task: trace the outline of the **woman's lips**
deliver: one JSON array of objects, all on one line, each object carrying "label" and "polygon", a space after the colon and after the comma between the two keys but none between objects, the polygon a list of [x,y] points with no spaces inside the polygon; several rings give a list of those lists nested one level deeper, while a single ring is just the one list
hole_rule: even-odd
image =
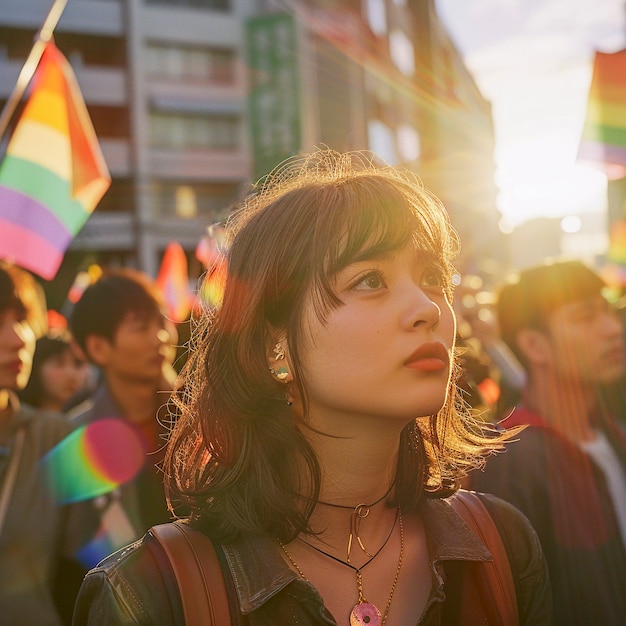
[{"label": "woman's lips", "polygon": [[422,345],[405,361],[405,366],[409,368],[427,372],[431,372],[440,371],[448,368],[449,364],[449,355],[447,350],[443,344],[439,342],[430,342]]},{"label": "woman's lips", "polygon": [[22,360],[18,359],[9,363],[5,364],[4,368],[8,371],[12,373],[17,374],[21,372],[24,368],[24,364]]}]

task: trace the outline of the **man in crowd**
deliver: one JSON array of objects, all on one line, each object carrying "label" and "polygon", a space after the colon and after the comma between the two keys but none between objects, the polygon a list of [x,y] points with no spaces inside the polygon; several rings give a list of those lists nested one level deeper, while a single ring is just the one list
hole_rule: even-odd
[{"label": "man in crowd", "polygon": [[[79,541],[76,550],[80,560],[86,568],[91,567],[111,552],[141,537],[151,525],[169,521],[159,464],[167,427],[156,417],[159,412],[164,413],[175,374],[172,364],[176,341],[174,327],[165,317],[161,295],[154,282],[144,273],[128,269],[106,271],[99,280],[87,288],[71,313],[69,324],[74,338],[87,357],[101,372],[101,383],[87,406],[79,405],[70,417],[75,427],[99,424],[112,425],[111,417],[123,422],[122,439],[115,442],[121,466],[109,468],[111,475],[122,475],[128,466],[136,463],[137,458],[128,458],[140,451],[140,468],[136,475],[108,493],[89,500],[80,507],[82,513],[73,521]],[[108,431],[103,427],[100,431],[105,437]]]},{"label": "man in crowd", "polygon": [[470,488],[495,494],[517,506],[529,519],[538,533],[549,567],[554,599],[555,623],[569,626],[594,624],[613,625],[623,624],[626,613],[626,547],[626,437],[613,418],[602,411],[598,400],[600,387],[623,376],[626,367],[623,328],[612,307],[603,296],[604,281],[594,272],[578,261],[560,261],[521,271],[517,282],[506,285],[500,292],[497,308],[501,335],[525,368],[527,379],[521,402],[501,424],[506,428],[526,425],[505,452],[488,459],[484,471],[475,471],[470,477]]}]

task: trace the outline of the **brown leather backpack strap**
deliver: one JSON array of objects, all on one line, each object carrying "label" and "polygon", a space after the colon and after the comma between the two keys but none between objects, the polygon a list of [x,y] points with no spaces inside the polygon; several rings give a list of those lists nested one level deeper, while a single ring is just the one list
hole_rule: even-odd
[{"label": "brown leather backpack strap", "polygon": [[483,503],[475,492],[460,490],[453,496],[449,500],[453,507],[461,516],[473,532],[481,539],[492,555],[493,560],[484,563],[483,570],[495,604],[503,626],[518,626],[519,622],[518,606],[513,578],[507,553],[498,529],[490,514]]},{"label": "brown leather backpack strap", "polygon": [[210,539],[202,533],[191,528],[185,522],[178,521],[152,527],[149,532],[159,542],[169,559],[178,584],[186,625],[191,626],[227,626],[231,624],[228,598],[223,575],[217,555]]}]

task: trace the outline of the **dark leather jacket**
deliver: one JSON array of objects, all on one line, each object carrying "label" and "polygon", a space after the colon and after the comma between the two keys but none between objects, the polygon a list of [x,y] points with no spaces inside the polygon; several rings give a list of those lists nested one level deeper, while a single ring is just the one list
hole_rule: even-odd
[{"label": "dark leather jacket", "polygon": [[[287,565],[275,540],[264,538],[247,538],[235,544],[216,546],[223,570],[231,608],[231,619],[234,625],[260,626],[296,624],[303,626],[336,626],[336,622],[325,608],[317,591]],[[149,625],[177,626],[183,623],[180,602],[162,576],[157,553],[149,545],[150,537],[145,538],[109,557],[87,575],[80,592],[74,615],[74,626]],[[445,624],[449,626],[465,623],[459,615],[460,579],[474,563],[491,559],[486,546],[473,534],[445,499],[430,499],[423,502],[421,513],[427,533],[433,578],[431,594],[419,625]],[[493,496],[481,496],[499,529],[509,557],[516,587],[521,625],[538,626],[552,624],[550,588],[539,542],[527,520],[513,507]]]}]

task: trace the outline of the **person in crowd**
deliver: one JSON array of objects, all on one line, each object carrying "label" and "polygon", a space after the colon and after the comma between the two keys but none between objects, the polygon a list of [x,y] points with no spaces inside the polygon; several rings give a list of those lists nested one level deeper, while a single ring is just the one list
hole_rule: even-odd
[{"label": "person in crowd", "polygon": [[613,625],[622,624],[626,613],[626,595],[622,592],[626,573],[626,438],[612,416],[603,411],[598,400],[600,388],[623,376],[625,369],[624,331],[614,309],[603,295],[604,281],[590,268],[577,260],[560,260],[526,269],[500,290],[497,307],[501,336],[525,368],[527,380],[520,403],[503,423],[507,428],[527,426],[505,453],[489,459],[484,470],[471,473],[470,482],[472,488],[495,494],[513,504],[526,515],[538,533],[549,568],[556,623],[569,626],[594,624]]},{"label": "person in crowd", "polygon": [[[615,416],[622,429],[626,432],[626,370],[621,377],[602,386],[601,397],[601,402],[604,410]],[[615,301],[615,306],[617,313],[622,325],[626,333],[626,296],[622,295]]]},{"label": "person in crowd", "polygon": [[75,510],[72,520],[78,560],[88,569],[109,553],[141,536],[151,525],[170,520],[165,499],[162,474],[159,466],[167,428],[158,417],[169,397],[175,377],[172,362],[176,340],[172,333],[174,328],[165,317],[162,296],[152,279],[144,272],[127,268],[108,270],[93,284],[88,287],[74,307],[69,318],[69,327],[75,340],[88,359],[101,372],[101,381],[92,398],[76,407],[68,416],[76,428],[112,418],[123,421],[122,440],[116,442],[119,449],[118,467],[108,468],[113,475],[119,475],[128,464],[136,464],[135,455],[139,449],[142,457],[139,471],[131,478],[127,478],[108,493],[88,500]]},{"label": "person in crowd", "polygon": [[[454,313],[452,307],[452,259],[457,242],[443,206],[411,174],[375,163],[373,155],[322,150],[293,159],[248,195],[228,223],[227,281],[221,305],[202,316],[191,340],[191,354],[180,378],[185,393],[173,395],[179,415],[166,450],[165,477],[171,509],[182,503],[190,511],[190,523],[213,540],[222,567],[233,624],[383,624],[467,624],[469,600],[478,624],[493,607],[488,594],[461,593],[489,553],[452,506],[458,478],[488,450],[502,445],[503,435],[494,440],[479,431],[480,425],[457,403]],[[148,533],[143,540],[107,559],[86,576],[77,602],[74,624],[148,623],[173,624],[180,618],[180,602],[170,601]],[[506,502],[481,496],[507,547],[516,588],[520,624],[550,624],[549,586],[539,544],[527,520]]]},{"label": "person in crowd", "polygon": [[465,400],[473,407],[478,409],[484,419],[497,423],[510,412],[513,403],[518,398],[526,379],[525,371],[511,350],[501,338],[497,325],[497,320],[493,310],[493,292],[484,288],[482,278],[471,274],[462,278],[455,292],[455,311],[457,319],[458,336],[457,344],[465,349],[460,361],[463,372],[461,384],[466,393]]},{"label": "person in crowd", "polygon": [[63,560],[63,539],[67,509],[56,501],[49,489],[50,484],[41,465],[42,460],[70,431],[70,424],[61,414],[43,411],[21,403],[16,395],[27,383],[30,374],[36,339],[46,331],[45,303],[42,290],[28,271],[0,260],[0,624],[30,626],[58,626],[69,621],[62,618],[62,601],[57,593],[62,587],[61,564]]},{"label": "person in crowd", "polygon": [[90,373],[88,363],[74,344],[68,331],[63,329],[53,329],[37,340],[31,375],[25,388],[18,393],[20,400],[35,407],[48,410],[63,412],[77,395],[88,388]]}]

